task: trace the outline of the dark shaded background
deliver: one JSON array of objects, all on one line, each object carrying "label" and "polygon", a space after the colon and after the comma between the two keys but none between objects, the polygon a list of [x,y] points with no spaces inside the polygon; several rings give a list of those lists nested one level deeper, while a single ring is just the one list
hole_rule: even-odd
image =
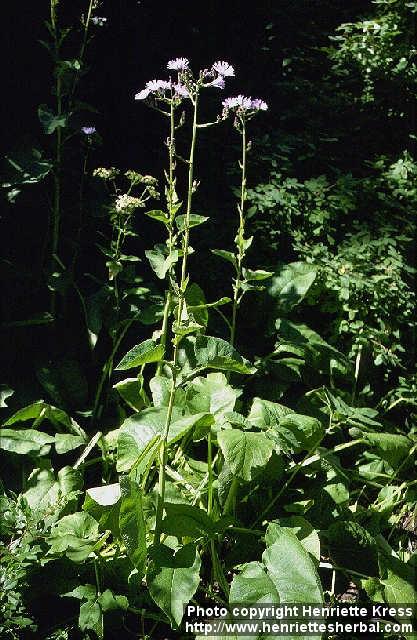
[{"label": "dark shaded background", "polygon": [[[129,0],[105,0],[97,13],[108,18],[104,28],[92,27],[93,38],[87,56],[89,71],[80,83],[79,98],[95,106],[99,112],[85,115],[84,125],[95,124],[104,143],[90,156],[90,170],[100,165],[132,168],[162,178],[161,167],[165,157],[165,125],[160,116],[134,100],[134,94],[150,79],[163,76],[167,60],[179,56],[188,56],[196,70],[223,58],[235,66],[237,77],[231,80],[224,95],[213,91],[206,113],[209,118],[218,113],[221,98],[241,92],[266,99],[270,110],[252,123],[254,146],[249,174],[250,186],[267,177],[270,165],[262,160],[264,134],[268,135],[269,150],[279,158],[279,144],[294,145],[293,165],[300,179],[329,172],[363,172],[363,161],[378,153],[405,149],[409,123],[387,122],[386,115],[378,106],[361,112],[343,98],[343,90],[326,77],[328,62],[321,48],[329,45],[329,36],[343,22],[359,19],[372,6],[370,1],[358,0],[264,0],[243,6],[242,2],[213,0],[202,3],[186,1],[176,3]],[[39,41],[47,36],[44,21],[48,18],[49,2],[33,2],[4,6],[2,16],[3,78],[2,115],[4,152],[31,145],[46,148],[53,140],[42,134],[37,114],[39,103],[54,104],[51,92],[51,61]],[[45,285],[43,254],[48,226],[48,205],[46,185],[27,186],[14,206],[7,205],[2,220],[2,247],[4,251],[3,318],[10,324],[47,309],[49,293]],[[199,259],[192,262],[193,275],[211,298],[224,292],[228,272],[212,262],[209,247],[230,247],[235,226],[235,201],[230,187],[239,179],[233,171],[236,162],[238,138],[229,123],[202,133],[197,156],[197,176],[202,182],[195,201],[197,211],[211,216],[212,221],[202,239],[192,241],[199,250]],[[76,299],[70,301],[61,328],[57,320],[55,337],[42,328],[5,330],[1,335],[6,370],[17,377],[29,362],[79,350],[77,358],[84,360],[83,346],[76,347],[80,324]],[[67,155],[64,181],[62,238],[60,255],[64,263],[71,251],[76,225],[73,179],[81,172],[80,144],[73,144]],[[86,295],[92,283],[83,277],[87,271],[104,275],[103,262],[95,249],[97,225],[94,192],[87,187],[91,218],[83,236],[76,279]],[[61,23],[74,26],[89,2],[60,2]],[[158,239],[155,224],[145,223],[130,250],[140,254]],[[297,54],[300,60],[296,77],[283,73],[283,60]],[[246,332],[250,343],[257,326],[256,307],[248,309]],[[76,39],[68,39],[67,57],[76,56]],[[391,102],[401,102],[404,96],[390,96]],[[282,255],[281,261],[295,257]]]}]

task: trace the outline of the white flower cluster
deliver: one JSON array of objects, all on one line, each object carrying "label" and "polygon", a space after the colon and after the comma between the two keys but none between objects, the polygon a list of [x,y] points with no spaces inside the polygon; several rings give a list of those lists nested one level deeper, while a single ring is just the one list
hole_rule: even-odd
[{"label": "white flower cluster", "polygon": [[123,194],[118,196],[116,200],[115,207],[117,212],[122,213],[126,213],[130,214],[136,209],[143,206],[143,202],[138,198],[131,196],[127,194]]}]

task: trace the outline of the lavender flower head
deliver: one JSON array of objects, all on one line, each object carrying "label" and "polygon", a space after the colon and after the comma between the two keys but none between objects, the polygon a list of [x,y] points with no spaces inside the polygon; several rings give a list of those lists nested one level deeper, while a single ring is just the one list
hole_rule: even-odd
[{"label": "lavender flower head", "polygon": [[189,60],[186,58],[175,58],[177,59],[170,60],[167,65],[167,70],[183,71],[187,70],[189,67]]},{"label": "lavender flower head", "polygon": [[228,62],[224,61],[216,61],[212,66],[212,71],[217,72],[220,76],[225,77],[233,77],[235,74],[234,69]]},{"label": "lavender flower head", "polygon": [[268,106],[266,102],[261,99],[260,99],[257,98],[252,100],[252,109],[259,111],[258,110],[266,111],[268,108]]},{"label": "lavender flower head", "polygon": [[86,135],[90,136],[96,133],[96,128],[93,126],[85,126],[81,128],[82,133],[83,133]]},{"label": "lavender flower head", "polygon": [[229,114],[230,111],[234,111],[240,115],[250,117],[259,111],[266,111],[268,107],[267,103],[258,98],[253,99],[250,97],[246,97],[242,95],[237,95],[239,96],[227,98],[222,102],[223,108],[223,117],[226,118]]},{"label": "lavender flower head", "polygon": [[162,80],[151,80],[146,83],[145,89],[144,89],[135,95],[135,100],[142,100],[147,98],[151,94],[164,95],[165,91],[171,89],[171,82]]}]

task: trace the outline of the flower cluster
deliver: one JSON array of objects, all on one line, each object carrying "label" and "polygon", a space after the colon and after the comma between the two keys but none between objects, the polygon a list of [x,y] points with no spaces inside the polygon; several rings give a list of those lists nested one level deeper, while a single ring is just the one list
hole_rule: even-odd
[{"label": "flower cluster", "polygon": [[127,170],[124,175],[131,181],[132,185],[140,184],[141,183],[148,186],[156,186],[158,181],[157,179],[152,176],[148,175],[143,175],[133,170]]},{"label": "flower cluster", "polygon": [[234,69],[228,62],[224,61],[217,61],[212,65],[212,69],[213,71],[218,73],[220,77],[231,77],[235,76]]},{"label": "flower cluster", "polygon": [[114,167],[109,168],[105,168],[101,167],[102,168],[98,168],[93,171],[93,176],[96,177],[100,178],[104,180],[113,180],[119,175],[120,171]]},{"label": "flower cluster", "polygon": [[136,209],[145,205],[142,200],[136,197],[127,194],[123,194],[118,196],[115,203],[115,208],[118,213],[122,213],[131,214]]},{"label": "flower cluster", "polygon": [[148,175],[143,175],[133,170],[127,170],[124,175],[131,182],[131,187],[141,184],[145,186],[144,194],[146,192],[148,196],[155,198],[159,198],[159,193],[156,188],[158,184],[158,180],[152,176]]},{"label": "flower cluster", "polygon": [[210,86],[222,89],[226,88],[225,87],[225,77],[233,77],[235,74],[234,69],[228,62],[219,60],[220,61],[215,62],[210,69],[207,69],[202,72],[202,77],[208,81],[204,86]]},{"label": "flower cluster", "polygon": [[167,64],[168,71],[176,71],[178,75],[176,81],[170,80],[152,80],[146,83],[145,88],[135,95],[135,100],[144,100],[150,97],[162,100],[176,99],[180,101],[184,98],[190,98],[198,86],[203,87],[213,87],[224,89],[225,85],[225,78],[234,76],[234,69],[228,62],[219,60],[213,64],[211,68],[201,71],[197,79],[194,77],[190,68],[190,61],[186,58],[183,57],[170,60]]},{"label": "flower cluster", "polygon": [[250,97],[246,97],[242,95],[237,95],[239,96],[226,98],[222,103],[223,107],[223,118],[226,118],[230,112],[234,112],[241,117],[249,117],[259,111],[265,111],[269,108],[266,102],[258,98],[253,99]]},{"label": "flower cluster", "polygon": [[181,99],[182,98],[189,98],[189,92],[186,86],[180,82],[174,83],[170,80],[169,81],[161,80],[152,80],[147,82],[144,89],[139,92],[135,95],[135,100],[143,100],[151,96],[162,99],[171,98]]}]

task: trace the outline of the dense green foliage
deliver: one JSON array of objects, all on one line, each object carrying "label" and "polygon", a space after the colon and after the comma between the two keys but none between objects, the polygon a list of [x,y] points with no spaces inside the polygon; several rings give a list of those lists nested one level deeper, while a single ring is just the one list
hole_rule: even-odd
[{"label": "dense green foliage", "polygon": [[[183,61],[170,69],[177,85],[141,92],[162,119],[158,126],[166,158],[157,178],[147,174],[146,152],[139,170],[97,167],[101,138],[93,127],[82,126],[95,110],[82,100],[81,86],[89,81],[86,60],[92,28],[100,25],[96,4],[90,1],[79,28],[63,28],[59,2],[52,0],[44,45],[52,58],[52,100],[38,108],[43,142],[29,151],[7,154],[4,186],[11,213],[30,189],[48,196],[51,220],[42,243],[42,283],[33,290],[33,315],[12,317],[4,326],[23,351],[31,340],[75,345],[23,364],[17,375],[8,374],[1,389],[0,636],[6,640],[70,640],[93,638],[188,638],[183,622],[185,604],[363,602],[416,604],[417,538],[417,376],[415,368],[415,228],[417,164],[411,108],[416,92],[415,51],[410,44],[417,3],[377,0],[347,22],[306,27],[293,8],[300,25],[298,40],[277,44],[282,7],[273,8],[265,26],[264,53],[271,66],[269,111],[258,101],[226,103],[220,117],[219,86],[233,75],[228,64],[220,62],[194,76]],[[212,183],[207,203],[198,172],[201,149],[220,164],[223,136],[228,148],[222,181],[231,176],[235,202]],[[274,95],[286,96],[279,117],[274,116]],[[377,136],[390,127],[399,132],[395,142]],[[373,143],[349,147],[369,137]],[[21,275],[9,274],[15,287]],[[216,101],[215,117],[206,115]],[[148,114],[137,104],[144,122]]]}]

